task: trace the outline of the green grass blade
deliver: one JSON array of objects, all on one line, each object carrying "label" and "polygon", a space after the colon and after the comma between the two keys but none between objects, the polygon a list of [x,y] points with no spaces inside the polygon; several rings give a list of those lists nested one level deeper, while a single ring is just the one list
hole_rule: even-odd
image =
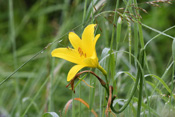
[{"label": "green grass blade", "polygon": [[164,79],[162,79],[159,77],[153,74],[148,74],[144,76],[145,78],[149,76],[156,78],[161,84],[162,82],[162,85],[166,88],[169,93],[171,93],[171,90],[163,80]]}]

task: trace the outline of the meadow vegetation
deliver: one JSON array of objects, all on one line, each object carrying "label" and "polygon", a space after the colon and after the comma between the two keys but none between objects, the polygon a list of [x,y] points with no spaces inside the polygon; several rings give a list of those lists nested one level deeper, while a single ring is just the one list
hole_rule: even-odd
[{"label": "meadow vegetation", "polygon": [[[148,117],[172,117],[175,113],[175,91],[174,89],[175,77],[175,4],[174,0],[141,1],[133,0],[1,0],[0,3],[0,117],[6,117],[10,116],[15,117],[23,116],[28,117],[53,116],[68,117],[86,116],[91,117],[98,115],[100,117],[105,117],[108,110],[108,116],[129,117],[141,116]],[[107,71],[108,84],[113,87],[113,96],[116,96],[113,101],[112,105],[115,110],[120,110],[130,98],[131,100],[125,109],[117,114],[109,108],[107,110],[108,100],[108,96],[106,91],[95,77],[89,73],[85,73],[75,80],[74,85],[75,94],[71,89],[71,86],[65,88],[69,83],[66,78],[69,70],[74,64],[61,59],[52,57],[51,53],[55,48],[64,47],[71,47],[68,37],[68,33],[72,31],[81,36],[83,31],[86,26],[93,23],[97,25],[95,29],[95,34],[101,34],[96,45],[96,50],[100,65]],[[102,72],[94,68],[84,68],[83,70],[90,70],[97,74],[102,79],[106,81]],[[136,89],[131,99],[130,97],[134,87]]]}]

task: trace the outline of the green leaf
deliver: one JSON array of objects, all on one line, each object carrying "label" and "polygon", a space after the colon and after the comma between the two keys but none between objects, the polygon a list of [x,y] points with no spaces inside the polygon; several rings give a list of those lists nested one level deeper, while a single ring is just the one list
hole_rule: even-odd
[{"label": "green leaf", "polygon": [[159,83],[160,81],[165,88],[166,88],[169,93],[171,93],[171,90],[163,80],[159,77],[153,74],[148,74],[144,76],[145,78],[149,76],[156,78],[158,81],[159,79]]},{"label": "green leaf", "polygon": [[48,112],[44,114],[43,113],[43,117],[51,117],[49,116],[54,117],[59,117],[59,115],[57,113],[53,112]]},{"label": "green leaf", "polygon": [[135,83],[136,79],[131,73],[124,71],[120,71],[119,73],[118,71],[115,77],[115,80],[119,75],[123,74],[127,74]]}]

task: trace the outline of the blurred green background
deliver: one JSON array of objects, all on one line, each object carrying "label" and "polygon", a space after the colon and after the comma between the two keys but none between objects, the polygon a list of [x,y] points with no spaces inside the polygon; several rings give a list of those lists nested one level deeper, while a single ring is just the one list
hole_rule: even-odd
[{"label": "blurred green background", "polygon": [[[72,95],[79,98],[79,93],[78,86],[74,95],[70,89],[65,87],[68,83],[66,79],[68,71],[73,65],[73,64],[57,58],[52,58],[50,53],[54,48],[71,46],[68,40],[68,32],[73,31],[81,37],[82,32],[85,26],[91,23],[98,23],[96,34],[100,33],[101,35],[96,46],[98,56],[100,61],[102,54],[102,49],[110,47],[111,38],[113,26],[114,13],[102,12],[109,11],[114,11],[116,3],[116,0],[87,0],[86,11],[85,17],[83,16],[85,7],[85,0],[0,0],[0,83],[23,64],[26,62],[28,63],[23,66],[18,71],[2,84],[0,86],[0,117],[13,116],[20,116],[27,110],[26,116],[40,116],[47,112],[55,112],[60,116],[65,105],[72,97]],[[147,13],[140,9],[140,14],[142,18],[140,22],[160,31],[164,31],[170,27],[175,25],[175,2],[171,1],[172,4],[165,3],[158,3],[159,7],[146,3],[147,1],[140,0],[142,1],[138,1],[138,7],[145,9]],[[172,39],[162,35],[149,43],[146,49],[147,59],[151,73],[160,76],[162,76],[172,59]],[[117,88],[119,98],[126,98],[132,86],[130,83],[131,79],[128,79],[127,76],[123,75],[121,81],[118,81]],[[123,20],[120,39],[119,50],[124,50],[128,51],[128,31],[127,22],[124,18]],[[134,68],[131,70],[127,65],[129,61],[128,55],[122,55],[123,57],[117,65],[115,71],[116,73],[121,70],[125,71],[134,71]],[[88,86],[81,82],[81,95],[80,97],[90,104],[89,99],[91,90]],[[143,34],[145,43],[158,34],[158,33],[147,28],[143,27]],[[95,96],[97,96],[92,107],[100,116],[99,109],[100,105],[98,101],[101,94],[98,90],[102,90],[97,84]],[[87,114],[91,116],[90,112],[86,107],[81,105],[83,109],[82,114],[83,115]],[[175,38],[175,30],[174,28],[165,33]],[[171,77],[169,72],[165,81],[170,87]],[[125,8],[126,4],[122,1],[120,1],[119,8]],[[132,39],[132,53],[134,53],[134,38]],[[132,37],[133,37],[134,33],[133,21],[132,23]],[[92,83],[87,77],[86,79],[87,83]],[[123,13],[123,9],[118,9],[119,12]],[[130,4],[129,8],[135,9]],[[28,62],[27,61],[34,56],[34,58]],[[116,47],[115,41],[114,46],[114,51]],[[105,105],[101,105],[102,108],[105,108]],[[144,73],[148,73],[147,69]],[[95,11],[92,13],[92,8]],[[103,13],[102,16],[98,14]],[[118,14],[116,18],[118,20]],[[163,87],[162,89],[161,88],[163,94]],[[51,44],[47,46],[50,42]]]}]

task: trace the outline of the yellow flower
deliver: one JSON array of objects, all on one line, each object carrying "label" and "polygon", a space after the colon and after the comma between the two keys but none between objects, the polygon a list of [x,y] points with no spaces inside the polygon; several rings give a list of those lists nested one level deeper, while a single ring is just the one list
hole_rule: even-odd
[{"label": "yellow flower", "polygon": [[98,62],[98,58],[96,52],[95,46],[97,41],[100,36],[100,34],[99,34],[94,37],[94,27],[97,25],[93,24],[90,24],[85,28],[83,33],[82,35],[82,39],[78,38],[80,37],[73,32],[70,32],[69,35],[69,40],[72,45],[74,49],[68,47],[66,48],[58,48],[52,51],[51,55],[54,57],[58,57],[64,59],[73,63],[78,64],[74,66],[70,69],[70,70],[67,77],[67,81],[68,81],[72,80],[74,76],[78,73],[78,71],[85,67],[88,67],[95,68],[100,66]]}]

